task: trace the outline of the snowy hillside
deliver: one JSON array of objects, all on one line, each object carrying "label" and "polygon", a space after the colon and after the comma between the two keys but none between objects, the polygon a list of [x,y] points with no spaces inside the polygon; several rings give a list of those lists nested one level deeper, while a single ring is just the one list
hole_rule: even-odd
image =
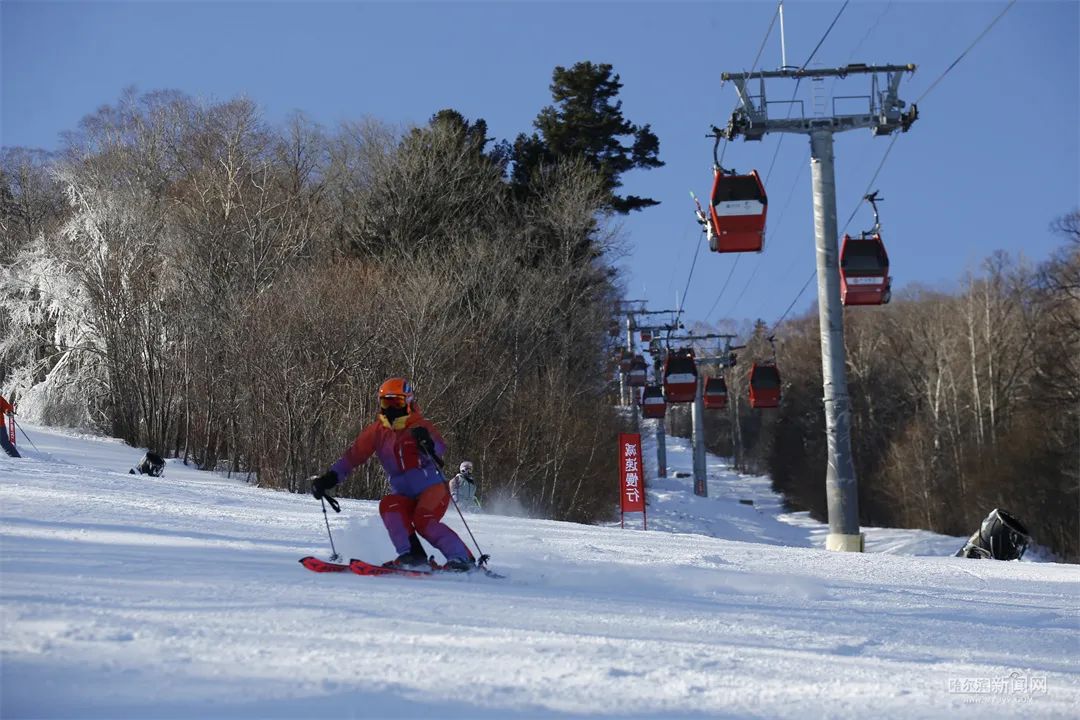
[{"label": "snowy hillside", "polygon": [[[141,453],[119,443],[26,426],[37,446],[25,460],[0,459],[0,716],[85,718],[210,717],[504,718],[945,717],[1076,717],[1080,701],[1080,568],[1052,563],[971,561],[948,557],[963,541],[927,533],[869,529],[867,554],[840,554],[820,550],[824,528],[803,515],[785,514],[763,478],[738,477],[710,456],[709,499],[692,496],[689,477],[653,481],[648,532],[472,513],[468,523],[505,581],[481,577],[381,578],[311,574],[296,562],[304,554],[330,554],[320,505],[309,496],[270,492],[170,462],[164,479],[126,475]],[[373,502],[345,500],[330,525],[341,554],[379,562],[393,555]],[[669,438],[669,468],[688,471],[691,453],[684,442]]]}]

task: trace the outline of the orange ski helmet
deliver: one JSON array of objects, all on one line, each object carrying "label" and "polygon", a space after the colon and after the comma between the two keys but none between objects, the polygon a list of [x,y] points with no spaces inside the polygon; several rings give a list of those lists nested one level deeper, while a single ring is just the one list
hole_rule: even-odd
[{"label": "orange ski helmet", "polygon": [[414,398],[413,389],[408,380],[402,377],[394,377],[386,380],[380,387],[378,393],[381,407],[391,407],[396,405],[400,407],[405,407],[412,404]]}]

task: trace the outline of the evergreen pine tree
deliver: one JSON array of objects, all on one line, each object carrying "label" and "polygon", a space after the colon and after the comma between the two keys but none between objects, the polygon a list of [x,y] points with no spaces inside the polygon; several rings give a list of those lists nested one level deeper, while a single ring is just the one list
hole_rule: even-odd
[{"label": "evergreen pine tree", "polygon": [[[610,197],[608,209],[621,214],[658,204],[657,200],[633,195],[621,196],[615,193],[622,186],[621,175],[632,168],[655,168],[665,164],[658,159],[659,141],[648,124],[638,126],[628,121],[623,115],[618,95],[622,83],[610,64],[596,64],[585,61],[568,68],[556,66],[550,88],[555,104],[542,109],[533,124],[540,133],[518,135],[513,148],[514,167],[510,178],[517,192],[524,193],[532,174],[541,163],[549,163],[559,158],[581,157],[600,173]],[[623,139],[629,137],[630,145],[624,144]]]}]

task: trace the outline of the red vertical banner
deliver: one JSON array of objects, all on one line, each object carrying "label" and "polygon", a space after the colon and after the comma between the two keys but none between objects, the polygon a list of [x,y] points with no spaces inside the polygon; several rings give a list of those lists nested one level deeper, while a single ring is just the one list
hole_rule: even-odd
[{"label": "red vertical banner", "polygon": [[619,433],[620,500],[621,525],[624,526],[624,514],[628,512],[643,512],[643,528],[647,529],[647,521],[644,515],[646,511],[645,500],[644,465],[642,456],[640,434],[636,433]]}]

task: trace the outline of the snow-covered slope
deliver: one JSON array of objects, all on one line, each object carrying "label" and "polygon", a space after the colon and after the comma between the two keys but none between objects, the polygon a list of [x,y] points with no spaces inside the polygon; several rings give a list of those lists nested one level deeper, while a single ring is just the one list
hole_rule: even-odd
[{"label": "snow-covered slope", "polygon": [[[648,532],[478,514],[467,516],[474,534],[506,581],[471,576],[424,579],[315,575],[296,563],[301,555],[330,553],[321,508],[310,496],[265,491],[170,462],[164,479],[126,475],[141,453],[119,443],[26,426],[40,451],[21,461],[0,459],[0,716],[106,718],[185,717],[357,717],[490,718],[939,717],[952,716],[1074,717],[1080,707],[1080,569],[1060,564],[981,562],[951,558],[959,539],[868,530],[868,554],[834,554],[817,548],[822,528],[807,518],[784,514],[762,478],[739,478],[710,457],[710,499],[691,496],[688,478],[654,481]],[[343,500],[341,514],[330,519],[339,552],[376,561],[392,555],[373,502]],[[673,470],[689,468],[689,449],[672,439],[668,459]]]},{"label": "snow-covered slope", "polygon": [[[666,443],[668,477],[658,478],[656,474],[656,451],[655,434],[643,434],[643,451],[650,480],[650,529],[699,533],[720,538],[791,546],[824,548],[828,526],[811,519],[808,512],[786,512],[780,497],[772,491],[768,476],[748,476],[732,471],[728,461],[711,455],[707,456],[708,498],[699,498],[692,493],[692,448],[686,439],[667,436]],[[881,528],[862,528],[867,552],[942,557],[952,555],[965,544],[966,537],[954,537],[918,530]]]}]

